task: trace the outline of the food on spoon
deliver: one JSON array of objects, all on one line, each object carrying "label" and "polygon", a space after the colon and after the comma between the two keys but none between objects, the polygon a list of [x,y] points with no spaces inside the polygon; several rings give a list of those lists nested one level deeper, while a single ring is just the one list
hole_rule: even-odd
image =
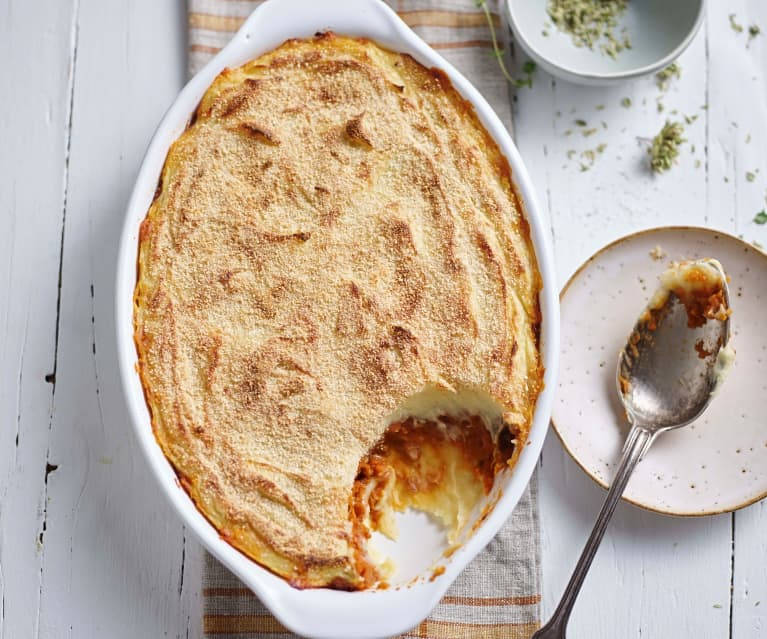
[{"label": "food on spoon", "polygon": [[661,284],[648,305],[648,312],[662,309],[666,304],[669,296],[672,292],[685,307],[688,319],[688,327],[695,328],[702,326],[707,320],[725,321],[730,315],[731,311],[726,302],[724,292],[725,275],[722,266],[716,259],[709,259],[675,262],[660,276]]},{"label": "food on spoon", "polygon": [[367,550],[371,530],[396,535],[391,512],[414,506],[442,520],[452,541],[476,523],[497,473],[513,467],[527,438],[543,372],[538,348],[540,279],[526,219],[512,183],[509,164],[472,109],[440,70],[425,68],[408,55],[388,51],[367,40],[323,34],[311,39],[290,41],[242,67],[223,71],[204,95],[190,125],[169,151],[155,198],[141,227],[134,319],[139,371],[157,440],[198,508],[233,546],[297,587],[368,588],[385,582],[385,569]]},{"label": "food on spoon", "polygon": [[714,390],[712,391],[712,395],[716,394],[731,370],[734,364],[736,353],[733,347],[728,343],[725,347],[721,348],[718,352],[714,370],[715,380]]},{"label": "food on spoon", "polygon": [[[716,259],[709,258],[673,263],[660,276],[661,285],[651,299],[645,311],[640,319],[649,331],[654,331],[662,319],[663,314],[668,308],[667,303],[670,295],[675,295],[684,306],[687,316],[687,326],[692,329],[699,328],[709,320],[724,321],[731,316],[732,310],[729,306],[725,292],[726,275],[721,264]],[[720,343],[706,345],[702,338],[694,343],[694,349],[700,359],[706,359],[716,352],[715,375],[716,380],[712,394],[717,391],[731,369],[735,358],[735,351],[729,343],[723,347]],[[631,339],[641,339],[640,334],[635,331]],[[628,390],[628,383],[625,389],[621,388],[624,395]]]}]

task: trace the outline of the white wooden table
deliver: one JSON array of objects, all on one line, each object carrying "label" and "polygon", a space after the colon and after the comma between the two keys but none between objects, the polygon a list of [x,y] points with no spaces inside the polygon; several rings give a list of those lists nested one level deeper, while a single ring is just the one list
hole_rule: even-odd
[{"label": "white wooden table", "polygon": [[[186,533],[158,491],[134,441],[119,388],[115,364],[113,290],[118,234],[131,185],[152,129],[185,80],[185,3],[181,0],[0,0],[0,495],[0,638],[201,637],[201,548]],[[655,99],[661,95],[650,77],[611,90],[573,87],[539,72],[532,89],[517,92],[516,137],[549,215],[561,282],[598,247],[627,232],[661,224],[711,225],[767,244],[767,229],[751,221],[764,206],[767,181],[767,35],[751,41],[730,29],[728,13],[747,26],[755,22],[767,31],[767,2],[710,0],[706,25],[680,61],[683,75],[662,97],[665,113],[658,113]],[[584,588],[570,625],[571,637],[726,638],[767,637],[767,507],[758,504],[733,515],[687,520],[666,518],[621,505]],[[580,472],[550,435],[540,464],[545,616],[557,600],[603,498],[603,492]],[[678,166],[664,177],[647,174],[643,137],[655,135],[666,117],[678,118],[696,115]],[[608,146],[589,171],[580,172],[579,153],[605,142]],[[586,138],[572,121],[582,118],[598,131]],[[622,97],[632,98],[632,108],[621,107]]]}]

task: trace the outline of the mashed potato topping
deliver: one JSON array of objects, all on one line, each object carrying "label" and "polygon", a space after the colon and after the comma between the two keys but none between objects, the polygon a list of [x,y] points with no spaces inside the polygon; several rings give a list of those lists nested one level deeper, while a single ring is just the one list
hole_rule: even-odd
[{"label": "mashed potato topping", "polygon": [[487,493],[498,470],[513,465],[527,435],[543,377],[538,345],[540,279],[524,213],[512,185],[509,165],[466,101],[453,88],[445,74],[365,40],[323,34],[311,39],[291,41],[239,68],[224,70],[205,94],[189,126],[169,151],[155,198],[141,227],[134,321],[140,373],[157,440],[198,508],[233,546],[298,587],[369,588],[383,578],[365,543],[372,528],[395,534],[387,510],[414,507],[433,513],[452,534],[466,526],[470,506]]}]

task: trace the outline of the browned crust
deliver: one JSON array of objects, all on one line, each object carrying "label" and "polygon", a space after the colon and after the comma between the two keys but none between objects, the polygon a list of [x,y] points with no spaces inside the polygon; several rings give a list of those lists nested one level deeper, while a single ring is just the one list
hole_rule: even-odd
[{"label": "browned crust", "polygon": [[[520,439],[514,457],[526,439],[543,372],[538,352],[540,279],[527,225],[506,159],[442,71],[424,68],[408,56],[385,51],[369,41],[322,34],[309,41],[290,41],[242,68],[224,70],[204,96],[186,132],[172,145],[151,207],[141,227],[134,317],[138,367],[155,435],[198,508],[232,545],[298,587],[319,586],[354,589],[363,583],[352,556],[348,501],[358,460],[374,445],[386,428],[384,417],[409,395],[438,380],[485,390],[503,407],[505,420]],[[355,198],[366,198],[381,211],[365,215],[355,208]],[[246,325],[267,332],[247,339],[231,334]],[[332,264],[342,285],[328,292],[327,274]],[[328,126],[313,125],[294,135],[307,113]],[[274,209],[303,212],[296,218],[268,217]],[[311,174],[312,163],[301,165],[306,158],[323,158],[324,169]],[[297,454],[298,442],[312,442],[309,458]],[[304,100],[295,101],[295,82],[303,82]],[[266,182],[274,169],[280,169],[280,182]],[[310,244],[313,254],[302,262],[300,251]],[[396,172],[384,168],[395,159],[402,164]],[[342,122],[340,135],[333,134],[333,121]],[[276,432],[289,424],[291,437]],[[386,128],[393,121],[409,129]],[[343,235],[356,224],[357,236]]]}]

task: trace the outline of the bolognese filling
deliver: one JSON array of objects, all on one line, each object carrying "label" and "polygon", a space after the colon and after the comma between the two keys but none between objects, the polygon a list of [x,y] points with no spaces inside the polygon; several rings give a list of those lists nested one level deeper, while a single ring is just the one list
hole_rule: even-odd
[{"label": "bolognese filling", "polygon": [[507,425],[500,429],[495,439],[480,415],[456,415],[442,414],[433,419],[409,417],[391,423],[383,437],[360,462],[352,494],[350,508],[357,566],[368,587],[385,577],[386,568],[378,567],[367,552],[367,543],[374,531],[396,540],[398,532],[394,514],[410,508],[425,512],[441,524],[446,533],[448,543],[453,544],[470,521],[477,505],[491,492],[496,474],[508,466],[516,448],[516,441]]}]

